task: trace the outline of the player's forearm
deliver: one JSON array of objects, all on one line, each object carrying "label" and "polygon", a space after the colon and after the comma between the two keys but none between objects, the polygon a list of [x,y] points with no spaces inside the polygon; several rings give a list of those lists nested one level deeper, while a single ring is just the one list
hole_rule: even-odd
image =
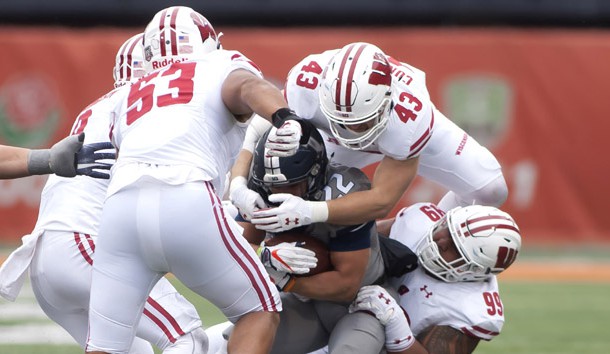
[{"label": "player's forearm", "polygon": [[0,179],[9,179],[23,177],[31,175],[28,169],[28,157],[29,149],[7,146],[0,146]]},{"label": "player's forearm", "polygon": [[231,179],[241,176],[247,179],[248,178],[249,170],[253,155],[250,151],[242,149],[239,154],[234,164],[231,169]]},{"label": "player's forearm", "polygon": [[265,119],[270,122],[272,121],[272,115],[279,109],[288,107],[288,105],[280,91],[277,88],[267,81],[263,80],[249,80],[242,90],[242,98],[249,108],[254,112]]},{"label": "player's forearm", "polygon": [[363,223],[373,220],[386,217],[393,207],[396,201],[371,190],[366,191],[354,192],[340,198],[327,201],[328,209],[328,218],[327,222],[334,224],[345,225],[351,225]]}]

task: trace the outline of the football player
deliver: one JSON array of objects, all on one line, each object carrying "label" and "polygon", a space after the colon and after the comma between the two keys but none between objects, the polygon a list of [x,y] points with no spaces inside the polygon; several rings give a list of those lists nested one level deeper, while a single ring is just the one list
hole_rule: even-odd
[{"label": "football player", "polygon": [[[11,254],[0,270],[0,294],[13,301],[18,293],[29,266],[32,287],[37,300],[46,315],[61,326],[84,348],[87,339],[88,311],[93,261],[103,203],[109,181],[81,176],[73,178],[50,176],[42,192],[38,220],[33,232],[23,238],[24,244]],[[205,353],[207,349],[207,338],[201,327],[201,321],[194,306],[187,301],[164,277],[154,287],[143,308],[144,315],[135,329],[137,337],[134,341],[130,353],[154,353],[150,342],[166,353]],[[95,101],[82,111],[73,125],[72,134],[87,133],[85,142],[97,146],[110,146],[108,120],[120,92],[144,75],[141,33],[130,38],[119,48],[113,73],[116,88]],[[114,155],[114,149],[107,153]]]},{"label": "football player", "polygon": [[[333,154],[336,162],[360,168],[378,161],[370,190],[352,194],[347,197],[323,202],[304,201],[297,196],[281,197],[270,196],[276,202],[285,202],[277,208],[265,209],[251,196],[252,192],[240,187],[244,182],[236,176],[246,176],[250,150],[266,123],[256,121],[251,124],[243,155],[234,168],[231,186],[231,198],[242,213],[253,216],[252,220],[260,229],[275,232],[289,229],[295,225],[282,224],[282,219],[298,217],[306,222],[329,222],[337,224],[355,224],[386,217],[407,189],[417,174],[438,183],[449,190],[439,203],[441,209],[446,210],[462,205],[479,204],[501,206],[507,197],[507,187],[499,164],[494,155],[446,117],[433,104],[426,86],[424,72],[408,64],[394,59],[372,44],[364,43],[351,43],[342,48],[308,56],[291,69],[285,85],[285,95],[290,106],[298,115],[326,133],[329,153]],[[285,124],[268,142],[269,154],[279,156],[293,154],[295,141],[290,137],[293,131],[301,131],[299,124]]]},{"label": "football player", "polygon": [[363,311],[376,317],[385,327],[386,350],[391,353],[412,354],[434,353],[439,354],[471,354],[481,340],[489,341],[499,335],[504,323],[504,308],[501,300],[496,276],[506,269],[515,261],[521,246],[520,230],[510,215],[494,207],[475,205],[455,208],[446,213],[432,203],[418,203],[401,210],[394,220],[384,221],[380,228],[384,232],[389,229],[389,236],[416,250],[419,260],[419,268],[392,282],[400,296],[399,301],[395,301],[386,290],[378,286],[362,287],[349,312]]},{"label": "football player", "polygon": [[[264,240],[258,251],[268,272],[282,293],[283,310],[280,314],[280,324],[271,353],[306,353],[329,343],[333,353],[378,353],[383,347],[383,328],[377,320],[366,314],[358,312],[348,314],[348,306],[362,285],[379,284],[384,283],[384,262],[375,223],[371,221],[363,224],[347,226],[332,225],[328,223],[316,223],[293,229],[297,232],[322,240],[330,251],[331,270],[310,276],[299,270],[313,268],[308,251],[291,243],[281,243],[276,246],[267,246]],[[280,157],[270,156],[265,145],[267,137],[273,135],[276,129],[272,127],[258,142],[254,154],[249,183],[249,187],[263,197],[266,203],[273,204],[267,199],[271,194],[279,195],[288,194],[300,196],[305,200],[319,201],[341,198],[352,193],[370,188],[370,182],[364,173],[356,168],[329,163],[322,135],[315,129],[310,130],[308,142],[299,145],[295,155]],[[222,345],[221,333],[227,325],[222,324],[209,330],[211,338],[211,352],[216,352]],[[253,237],[255,228],[252,224],[244,223],[245,235],[257,248],[262,238]],[[300,224],[300,220],[289,219],[284,222]]]},{"label": "football player", "polygon": [[[235,221],[227,217],[220,198],[227,173],[239,151],[251,116],[255,113],[279,126],[297,117],[290,112],[281,92],[271,83],[263,79],[260,70],[240,52],[221,48],[218,35],[205,17],[188,7],[172,6],[159,11],[147,25],[143,39],[145,76],[120,93],[112,121],[111,140],[118,151],[102,214],[92,278],[87,352],[96,353],[123,353],[128,351],[150,291],[160,278],[170,271],[189,288],[215,305],[236,325],[228,345],[235,352],[261,353],[269,351],[277,328],[281,306],[279,293],[267,275],[261,261],[242,235]],[[300,131],[293,138],[300,140]]]}]

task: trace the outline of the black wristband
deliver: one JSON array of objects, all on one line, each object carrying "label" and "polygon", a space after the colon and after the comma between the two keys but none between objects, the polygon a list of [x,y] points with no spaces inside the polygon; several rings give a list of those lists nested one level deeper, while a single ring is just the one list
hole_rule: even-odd
[{"label": "black wristband", "polygon": [[277,128],[280,128],[286,120],[292,119],[297,121],[300,117],[296,116],[295,112],[291,110],[288,108],[281,108],[276,111],[276,112],[272,114],[272,121],[273,125]]},{"label": "black wristband", "polygon": [[298,122],[301,127],[302,135],[300,140],[300,144],[306,144],[308,141],[311,134],[311,129],[315,129],[312,123],[297,116],[296,113],[288,108],[279,108],[276,112],[272,114],[272,118],[273,126],[279,128],[283,125],[285,121],[290,120],[294,120]]}]

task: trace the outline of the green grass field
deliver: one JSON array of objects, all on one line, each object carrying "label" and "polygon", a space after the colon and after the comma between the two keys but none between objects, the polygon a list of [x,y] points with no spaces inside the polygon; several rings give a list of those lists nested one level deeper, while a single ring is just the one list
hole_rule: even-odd
[{"label": "green grass field", "polygon": [[[575,354],[600,354],[610,352],[610,332],[607,327],[610,322],[610,283],[563,282],[559,283],[549,282],[511,281],[501,281],[501,293],[506,311],[506,323],[500,336],[490,342],[482,342],[475,352],[479,354]],[[41,354],[46,353],[69,354],[83,353],[77,345],[28,345],[24,344],[14,345],[0,344],[0,354]],[[219,311],[178,283],[174,282],[181,292],[196,305],[206,326],[223,321],[223,316]],[[23,324],[18,321],[3,321],[1,311],[7,302],[0,302],[0,331],[7,327]]]}]

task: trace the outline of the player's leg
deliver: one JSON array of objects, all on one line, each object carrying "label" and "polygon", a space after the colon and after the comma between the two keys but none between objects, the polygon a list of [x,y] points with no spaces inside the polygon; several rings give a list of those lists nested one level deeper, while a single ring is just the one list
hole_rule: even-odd
[{"label": "player's leg", "polygon": [[448,210],[454,207],[468,205],[475,203],[496,206],[502,205],[507,198],[508,190],[499,162],[491,152],[466,133],[437,110],[435,110],[435,122],[434,133],[420,156],[418,174],[441,185],[450,191],[439,203],[439,207],[444,210]]},{"label": "player's leg", "polygon": [[238,352],[267,352],[273,340],[279,317],[277,312],[281,310],[281,304],[278,293],[253,249],[241,235],[239,227],[232,218],[225,216],[221,201],[215,194],[210,183],[199,182],[180,186],[169,186],[160,190],[159,203],[165,207],[159,215],[162,235],[168,235],[162,240],[165,250],[164,261],[171,265],[171,272],[189,288],[210,301],[221,310],[228,319],[235,323],[234,333],[229,341],[229,349]]},{"label": "player's leg", "polygon": [[86,349],[91,352],[128,352],[132,342],[149,293],[164,273],[164,270],[152,270],[144,256],[162,259],[162,254],[158,253],[158,235],[154,231],[158,222],[159,202],[156,188],[139,188],[133,187],[121,191],[109,197],[105,203],[93,267],[89,315],[89,337]]},{"label": "player's leg", "polygon": [[136,334],[137,337],[143,338],[154,344],[166,354],[177,354],[181,353],[188,354],[207,353],[208,340],[207,336],[201,327],[201,321],[195,307],[182,296],[166,278],[161,278],[151,291],[145,305]]},{"label": "player's leg", "polygon": [[353,354],[360,353],[364,354],[373,353],[380,353],[384,347],[385,343],[385,332],[384,328],[374,316],[363,312],[356,312],[344,316],[337,324],[331,333],[328,345],[328,352],[332,354]]},{"label": "player's leg", "polygon": [[321,347],[325,345],[328,341],[328,333],[319,320],[318,315],[315,309],[315,301],[303,302],[291,294],[287,293],[281,293],[283,311],[280,314],[280,325],[277,331],[276,336],[271,353],[274,354],[306,353]]},{"label": "player's leg", "polygon": [[87,332],[89,295],[89,291],[91,280],[91,265],[95,238],[88,235],[67,232],[45,231],[39,239],[36,248],[30,267],[30,278],[33,291],[40,306],[47,316],[61,326],[84,348]]}]

